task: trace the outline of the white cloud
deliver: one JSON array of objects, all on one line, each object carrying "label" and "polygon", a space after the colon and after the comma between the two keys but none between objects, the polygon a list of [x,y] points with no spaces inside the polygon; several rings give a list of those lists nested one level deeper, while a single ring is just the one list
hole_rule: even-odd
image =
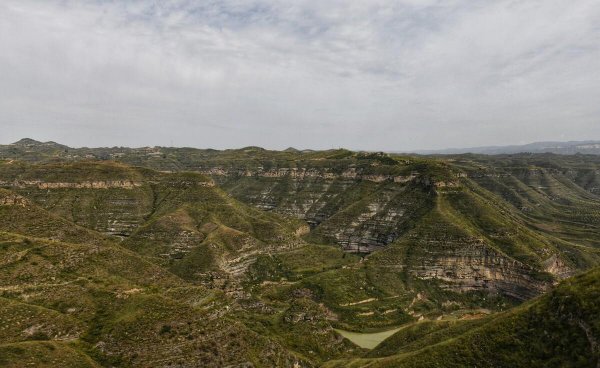
[{"label": "white cloud", "polygon": [[5,0],[0,5],[0,120],[3,144],[24,136],[61,141],[73,145],[184,145],[219,148],[258,145],[275,148],[291,146],[318,148],[339,147],[392,150],[513,143],[551,139],[600,139],[600,4],[595,0],[455,1],[278,1],[274,0],[176,1],[55,1]]}]

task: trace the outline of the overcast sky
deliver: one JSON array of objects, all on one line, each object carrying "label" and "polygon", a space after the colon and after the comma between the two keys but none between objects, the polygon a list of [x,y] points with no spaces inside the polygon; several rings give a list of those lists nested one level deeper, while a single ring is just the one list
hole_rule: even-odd
[{"label": "overcast sky", "polygon": [[9,143],[23,137],[56,141],[73,146],[143,146],[164,145],[227,148],[255,145],[271,148],[346,148],[376,150],[402,150],[529,143],[533,141],[600,139],[600,0],[443,0],[365,1],[305,0],[134,1],[0,0],[0,143]]}]

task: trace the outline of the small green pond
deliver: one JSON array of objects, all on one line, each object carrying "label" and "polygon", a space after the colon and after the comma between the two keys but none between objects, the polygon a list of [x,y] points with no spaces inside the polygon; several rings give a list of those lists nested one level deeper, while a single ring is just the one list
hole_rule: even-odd
[{"label": "small green pond", "polygon": [[372,349],[384,340],[403,328],[401,327],[397,328],[373,333],[361,333],[348,331],[337,329],[334,330],[355,344],[363,348]]}]

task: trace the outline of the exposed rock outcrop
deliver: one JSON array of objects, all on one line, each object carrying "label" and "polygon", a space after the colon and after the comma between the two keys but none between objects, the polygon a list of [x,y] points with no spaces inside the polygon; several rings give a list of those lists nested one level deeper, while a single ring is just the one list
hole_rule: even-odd
[{"label": "exposed rock outcrop", "polygon": [[27,199],[21,196],[14,194],[10,194],[2,195],[0,192],[0,206],[18,206],[25,207],[28,203]]},{"label": "exposed rock outcrop", "polygon": [[492,248],[481,243],[473,242],[469,243],[465,242],[461,247],[442,247],[430,244],[438,252],[429,252],[427,257],[420,258],[420,266],[414,267],[409,271],[415,276],[422,279],[435,279],[443,281],[442,287],[457,291],[485,290],[511,296],[517,299],[526,300],[538,295],[544,291],[551,285],[550,281],[541,281],[534,277],[535,270],[530,266],[500,254]]},{"label": "exposed rock outcrop", "polygon": [[128,180],[95,181],[69,182],[49,182],[38,180],[18,180],[13,182],[0,181],[0,187],[6,187],[19,188],[36,187],[39,189],[110,189],[114,188],[129,189],[142,186],[142,183]]},{"label": "exposed rock outcrop", "polygon": [[199,170],[203,175],[215,176],[236,177],[234,176],[249,177],[280,178],[287,177],[300,180],[314,178],[329,180],[343,179],[364,180],[379,183],[386,181],[392,181],[398,183],[406,183],[417,177],[417,173],[412,173],[408,175],[390,175],[363,173],[355,168],[350,168],[342,172],[335,172],[329,169],[301,168],[289,168],[267,169],[259,167],[255,170],[245,169],[231,169],[220,167],[213,167]]}]

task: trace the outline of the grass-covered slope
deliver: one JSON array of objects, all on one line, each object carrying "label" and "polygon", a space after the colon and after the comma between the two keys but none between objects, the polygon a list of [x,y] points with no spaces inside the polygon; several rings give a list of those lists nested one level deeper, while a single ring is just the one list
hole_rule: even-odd
[{"label": "grass-covered slope", "polygon": [[152,210],[154,199],[152,183],[160,179],[160,175],[146,170],[112,162],[94,162],[31,164],[20,162],[0,164],[0,187],[4,187],[24,196],[56,215],[88,228],[110,235],[127,236],[135,227],[140,225]]},{"label": "grass-covered slope", "polygon": [[28,341],[19,343],[0,344],[0,366],[8,368],[22,368],[26,367],[47,368],[63,367],[66,368],[99,368],[102,366],[96,362],[82,352],[66,343],[59,342],[37,341]]},{"label": "grass-covered slope", "polygon": [[515,155],[490,157],[482,156],[459,156],[454,161],[454,165],[461,167],[469,177],[480,186],[496,194],[513,206],[514,211],[527,220],[536,230],[566,241],[588,246],[598,247],[599,231],[597,225],[600,221],[600,205],[599,188],[600,156]]},{"label": "grass-covered slope", "polygon": [[192,286],[137,254],[110,242],[99,244],[75,244],[0,232],[0,321],[0,349],[3,366],[19,367],[23,364],[37,366],[105,366],[136,367],[185,365],[214,367],[250,363],[257,367],[290,366],[303,360],[274,339],[261,337],[243,324],[228,317],[232,300],[221,293],[216,293],[199,286]]},{"label": "grass-covered slope", "polygon": [[379,358],[368,358],[327,364],[328,367],[457,367],[473,366],[482,367],[596,367],[599,363],[598,336],[600,336],[600,268],[596,269],[562,282],[559,286],[547,294],[512,310],[473,324],[459,324],[452,326],[420,325],[400,331],[371,352],[369,356],[390,356]]},{"label": "grass-covered slope", "polygon": [[124,241],[123,245],[167,267],[173,272],[189,281],[206,280],[213,277],[212,273],[220,273],[225,277],[241,275],[260,253],[283,251],[302,243],[295,233],[303,226],[299,221],[285,219],[273,214],[265,213],[237,201],[218,188],[204,185],[201,175],[191,173],[182,178],[180,174],[171,174],[171,185],[157,184],[154,189],[161,198],[156,202],[153,212],[144,224],[138,228]]},{"label": "grass-covered slope", "polygon": [[[236,295],[224,294],[218,284],[197,279],[203,286],[192,285],[173,273],[180,273],[184,278],[200,267],[205,259],[178,258],[183,262],[190,262],[184,267],[161,266],[162,262],[141,249],[127,249],[136,239],[137,233],[124,243],[77,225],[37,205],[40,197],[33,200],[7,190],[2,190],[0,200],[0,299],[0,319],[7,322],[0,327],[0,342],[6,351],[4,364],[18,367],[21,361],[39,365],[85,366],[79,358],[110,366],[206,366],[249,365],[260,367],[310,365],[327,357],[337,357],[354,347],[345,342],[336,352],[328,347],[341,343],[341,339],[332,331],[328,338],[330,345],[320,344],[322,351],[304,358],[291,343],[284,330],[271,328],[267,338],[252,328],[253,314],[247,323],[239,321],[239,303]],[[295,248],[300,242],[294,233],[297,224],[240,204],[217,189],[207,185],[200,174],[173,174],[153,185],[160,194],[151,217],[139,230],[156,241],[138,239],[141,245],[169,247],[176,235],[189,230],[206,231],[207,244],[220,258],[226,255],[257,256],[267,248],[275,252]],[[183,212],[188,214],[188,220],[175,219],[167,227],[155,225]],[[70,191],[66,195],[87,195],[78,188],[52,188],[47,191]],[[209,269],[215,270],[224,264],[211,262]],[[169,233],[160,238],[161,230]]]},{"label": "grass-covered slope", "polygon": [[[173,272],[191,281],[205,276],[210,270],[236,275],[244,271],[257,253],[289,247],[300,241],[295,234],[303,225],[298,221],[284,219],[274,214],[268,214],[238,202],[216,187],[210,179],[198,173],[163,173],[113,162],[86,162],[31,164],[13,162],[0,165],[0,185],[10,189],[14,193],[2,192],[4,197],[14,195],[35,206],[3,206],[0,210],[10,211],[15,220],[4,224],[7,231],[18,232],[26,227],[31,235],[62,239],[76,243],[81,239],[99,237],[96,232],[86,237],[87,228],[126,240],[124,245],[167,267]],[[66,219],[81,226],[60,226]],[[37,214],[42,207],[52,214]],[[60,236],[52,233],[62,229]]]},{"label": "grass-covered slope", "polygon": [[77,243],[77,242],[85,240],[86,243],[97,244],[107,241],[106,237],[92,230],[77,225],[65,219],[50,213],[37,205],[30,200],[13,192],[0,188],[0,227],[0,231],[5,231],[15,233],[24,234],[36,237],[46,238]]}]

